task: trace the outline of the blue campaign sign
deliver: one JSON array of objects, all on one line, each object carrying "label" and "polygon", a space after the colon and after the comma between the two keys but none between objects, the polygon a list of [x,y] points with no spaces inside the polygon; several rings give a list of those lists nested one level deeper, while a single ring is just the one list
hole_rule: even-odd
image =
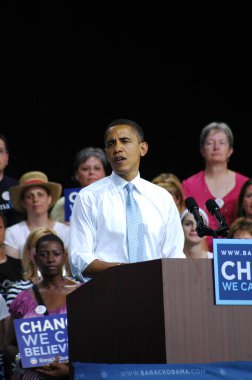
[{"label": "blue campaign sign", "polygon": [[58,358],[58,362],[67,362],[69,357],[68,354],[68,344],[67,321],[67,314],[57,314],[33,318],[15,319],[14,324],[17,338],[19,350],[21,357],[22,368],[38,367],[46,365]]},{"label": "blue campaign sign", "polygon": [[214,263],[214,270],[215,292],[216,304],[233,305],[252,305],[252,282],[251,278],[252,264],[252,239],[213,239]]},{"label": "blue campaign sign", "polygon": [[65,205],[65,221],[69,222],[70,220],[71,215],[73,206],[76,196],[80,190],[82,188],[80,187],[78,188],[68,188],[64,189]]}]

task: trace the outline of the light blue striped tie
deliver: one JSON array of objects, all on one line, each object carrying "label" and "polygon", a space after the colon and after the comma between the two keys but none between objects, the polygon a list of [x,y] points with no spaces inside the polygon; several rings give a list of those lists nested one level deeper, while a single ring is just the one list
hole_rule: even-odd
[{"label": "light blue striped tie", "polygon": [[126,201],[126,210],[127,232],[127,238],[128,246],[129,262],[138,262],[147,260],[146,254],[144,238],[144,227],[142,219],[140,210],[136,202],[133,197],[132,193],[134,189],[134,184],[129,183],[124,187],[126,187],[128,194]]}]

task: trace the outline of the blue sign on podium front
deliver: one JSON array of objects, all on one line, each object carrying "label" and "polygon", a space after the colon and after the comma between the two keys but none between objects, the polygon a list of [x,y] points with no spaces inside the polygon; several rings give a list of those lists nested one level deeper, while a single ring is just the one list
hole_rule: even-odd
[{"label": "blue sign on podium front", "polygon": [[252,305],[252,282],[251,278],[252,266],[252,239],[213,239],[214,263],[215,300],[217,305]]}]

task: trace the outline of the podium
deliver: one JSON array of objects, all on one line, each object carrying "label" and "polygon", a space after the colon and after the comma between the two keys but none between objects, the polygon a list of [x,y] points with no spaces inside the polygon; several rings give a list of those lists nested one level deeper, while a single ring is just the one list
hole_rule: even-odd
[{"label": "podium", "polygon": [[70,362],[118,363],[204,363],[224,361],[252,361],[251,345],[252,341],[252,306],[215,305],[213,265],[213,259],[172,259],[163,259],[114,267],[103,272],[71,293],[67,297],[69,350]]}]

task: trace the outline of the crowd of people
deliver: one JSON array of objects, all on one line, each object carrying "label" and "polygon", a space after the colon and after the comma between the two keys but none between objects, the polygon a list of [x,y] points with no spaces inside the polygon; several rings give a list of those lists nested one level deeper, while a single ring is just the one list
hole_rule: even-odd
[{"label": "crowd of people", "polygon": [[[202,170],[182,180],[174,173],[162,172],[149,182],[140,176],[141,159],[148,153],[148,144],[145,140],[143,128],[134,121],[126,119],[115,119],[104,129],[104,149],[97,147],[85,147],[76,153],[74,159],[73,184],[80,187],[73,206],[70,223],[65,220],[65,200],[61,184],[50,181],[44,172],[33,170],[22,175],[18,181],[5,174],[9,156],[8,140],[0,134],[0,376],[4,379],[66,379],[70,376],[68,363],[52,363],[46,368],[25,370],[15,364],[18,348],[13,322],[14,318],[27,318],[36,316],[37,305],[36,290],[40,292],[48,314],[66,313],[66,295],[108,268],[140,261],[164,258],[213,259],[213,236],[199,236],[197,232],[197,221],[192,213],[186,207],[186,198],[193,197],[198,205],[198,211],[204,225],[216,231],[219,223],[206,207],[206,200],[214,199],[228,225],[227,238],[252,238],[252,179],[229,168],[229,159],[233,153],[234,137],[231,129],[225,122],[212,122],[203,128],[200,135],[200,151],[205,163]],[[136,213],[131,223],[137,223],[128,228],[129,208]],[[132,230],[134,230],[134,242],[132,242]],[[144,255],[138,256],[140,248]]]}]

